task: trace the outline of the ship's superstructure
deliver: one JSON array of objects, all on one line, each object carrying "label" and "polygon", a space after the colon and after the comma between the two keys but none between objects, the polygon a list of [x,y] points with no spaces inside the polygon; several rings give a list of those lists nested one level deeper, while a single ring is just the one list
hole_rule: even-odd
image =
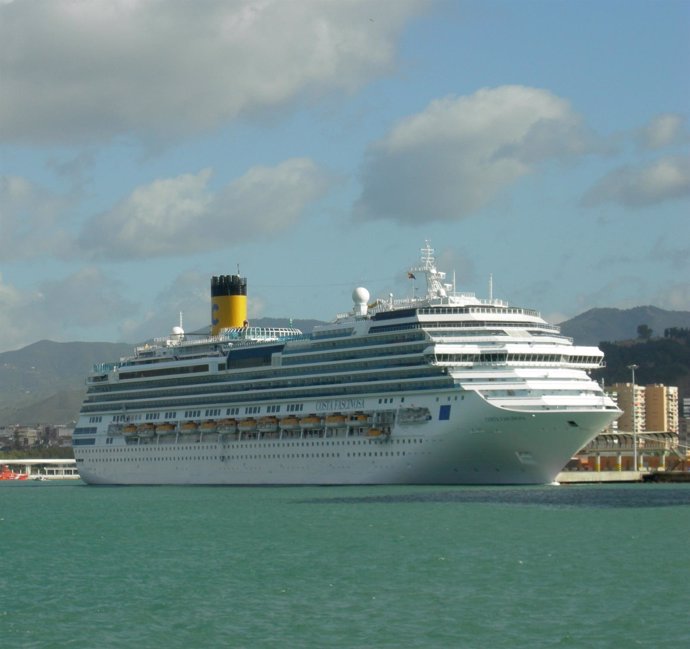
[{"label": "ship's superstructure", "polygon": [[169,337],[136,348],[133,356],[96,367],[87,380],[87,393],[74,434],[74,451],[80,475],[87,483],[114,484],[386,484],[543,483],[552,481],[571,456],[621,413],[589,373],[603,364],[603,354],[597,347],[578,347],[534,311],[456,291],[436,267],[432,251],[427,242],[419,264],[408,271],[408,278],[426,278],[426,294],[404,299],[388,298],[371,302],[367,289],[354,289],[352,310],[306,335],[294,328],[260,328],[248,326],[246,312],[247,280],[236,275],[212,278],[212,331],[208,337],[192,337],[176,326]]}]

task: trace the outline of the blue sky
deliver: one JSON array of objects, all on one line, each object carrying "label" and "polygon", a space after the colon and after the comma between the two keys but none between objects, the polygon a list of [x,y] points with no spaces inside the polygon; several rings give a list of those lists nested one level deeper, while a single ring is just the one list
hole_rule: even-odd
[{"label": "blue sky", "polygon": [[330,318],[350,308],[352,288],[363,284],[374,297],[410,294],[405,272],[428,239],[443,270],[455,275],[458,288],[486,297],[491,274],[495,297],[536,309],[556,323],[594,307],[652,305],[671,310],[690,310],[690,3],[684,0],[470,1],[375,0],[342,2],[285,0],[166,2],[127,0],[104,2],[0,0],[0,352],[43,339],[135,342],[167,333],[182,314],[188,331],[208,324],[210,276],[238,271],[248,278],[250,317]]}]

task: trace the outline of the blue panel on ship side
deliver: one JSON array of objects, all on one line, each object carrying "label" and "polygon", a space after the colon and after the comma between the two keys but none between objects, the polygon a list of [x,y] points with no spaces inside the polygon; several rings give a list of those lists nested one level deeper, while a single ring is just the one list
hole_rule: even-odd
[{"label": "blue panel on ship side", "polygon": [[451,406],[449,405],[441,405],[440,407],[439,416],[439,420],[449,420],[450,418],[450,414]]}]

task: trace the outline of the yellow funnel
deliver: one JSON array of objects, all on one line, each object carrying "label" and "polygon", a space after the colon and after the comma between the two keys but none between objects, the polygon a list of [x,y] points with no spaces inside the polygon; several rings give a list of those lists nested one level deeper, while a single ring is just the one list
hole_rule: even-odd
[{"label": "yellow funnel", "polygon": [[211,317],[212,326],[211,331],[212,335],[216,335],[224,328],[240,328],[247,325],[247,279],[235,275],[212,276],[211,285],[212,310]]}]

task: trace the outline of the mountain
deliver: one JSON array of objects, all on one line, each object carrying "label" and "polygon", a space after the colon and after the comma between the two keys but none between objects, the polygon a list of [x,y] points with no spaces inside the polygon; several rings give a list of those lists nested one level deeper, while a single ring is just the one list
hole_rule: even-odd
[{"label": "mountain", "polygon": [[652,337],[662,337],[667,328],[690,328],[690,311],[668,311],[652,306],[641,306],[629,309],[605,308],[593,308],[559,325],[563,334],[574,339],[576,344],[585,345],[596,345],[604,341],[612,342],[638,339],[637,327],[641,325],[647,325],[652,331]]},{"label": "mountain", "polygon": [[85,391],[85,377],[95,363],[116,360],[132,352],[133,345],[110,343],[84,343],[78,342],[60,343],[44,340],[15,351],[0,353],[0,426],[12,424],[63,424],[76,420]]}]

